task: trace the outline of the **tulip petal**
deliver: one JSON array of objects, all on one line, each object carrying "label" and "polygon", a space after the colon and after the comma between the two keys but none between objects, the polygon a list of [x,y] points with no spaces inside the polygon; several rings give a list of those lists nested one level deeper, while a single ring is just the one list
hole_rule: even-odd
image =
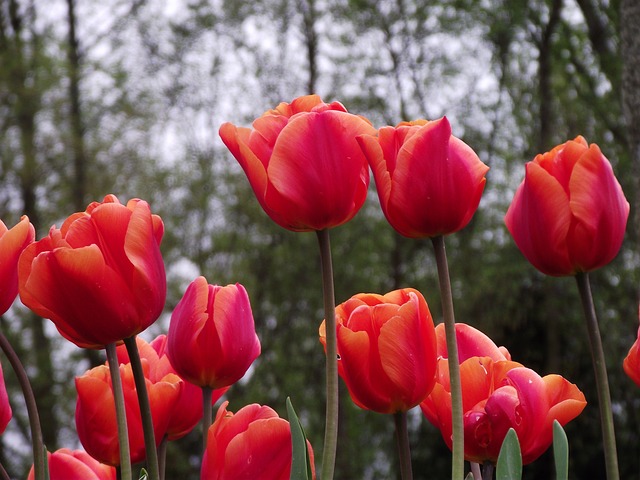
[{"label": "tulip petal", "polygon": [[[78,345],[93,348],[103,348],[105,344],[115,342],[131,335],[130,321],[137,318],[134,302],[128,287],[124,285],[120,276],[105,264],[101,252],[96,245],[76,249],[62,248],[40,254],[33,260],[31,273],[24,285],[24,289],[33,297],[38,299],[40,305],[29,305],[35,312],[44,317],[53,320],[62,335]],[[93,311],[93,317],[89,323],[85,315],[89,311]],[[101,305],[101,309],[94,309],[93,305]]]},{"label": "tulip petal", "polygon": [[322,112],[315,112],[294,117],[282,131],[276,142],[268,168],[269,180],[288,206],[295,205],[299,210],[296,217],[299,223],[306,224],[318,230],[331,226],[336,226],[349,220],[357,211],[365,200],[369,179],[369,172],[365,158],[355,139],[360,134],[373,133],[373,128],[361,118],[344,112],[329,110]]},{"label": "tulip petal", "polygon": [[378,138],[372,135],[361,135],[356,138],[367,159],[373,173],[377,192],[383,212],[386,215],[388,201],[389,201],[391,189],[391,176],[389,170],[389,165],[390,161],[385,157],[381,146],[382,138],[393,134],[396,130],[391,127],[384,127],[380,129]]},{"label": "tulip petal", "polygon": [[390,389],[385,375],[382,371],[376,353],[371,351],[376,348],[371,343],[371,339],[366,331],[353,332],[344,327],[337,330],[338,351],[341,358],[340,362],[343,379],[347,386],[352,399],[359,407],[386,414],[390,400],[387,393]]},{"label": "tulip petal", "polygon": [[23,216],[18,224],[8,230],[2,221],[0,221],[0,314],[4,314],[10,307],[13,303],[19,291],[18,276],[18,266],[21,253],[26,249],[28,245],[34,241],[35,231],[27,216]]},{"label": "tulip petal", "polygon": [[570,260],[566,241],[571,223],[571,213],[567,194],[555,178],[533,161],[526,164],[526,174],[525,179],[518,189],[505,217],[505,223],[515,242],[527,259],[538,269],[546,274],[560,276],[574,273]]},{"label": "tulip petal", "polygon": [[609,263],[618,252],[623,240],[630,207],[614,174],[611,165],[602,154],[597,145],[593,144],[583,155],[574,167],[569,186],[571,194],[570,207],[577,222],[569,233],[570,253],[572,261],[579,271],[588,271],[596,269]]},{"label": "tulip petal", "polygon": [[224,470],[228,473],[224,478],[233,478],[239,480],[253,480],[258,478],[266,480],[288,480],[291,466],[291,441],[289,424],[286,420],[278,418],[254,420],[248,427],[245,432],[233,438],[229,443],[226,450]]},{"label": "tulip petal", "polygon": [[429,334],[429,326],[426,320],[419,318],[413,304],[407,303],[403,307],[410,306],[414,307],[414,312],[402,312],[387,321],[380,330],[378,346],[383,370],[394,386],[393,403],[392,407],[400,411],[406,411],[423,401],[432,389],[435,383],[436,364],[435,357],[435,337]]}]

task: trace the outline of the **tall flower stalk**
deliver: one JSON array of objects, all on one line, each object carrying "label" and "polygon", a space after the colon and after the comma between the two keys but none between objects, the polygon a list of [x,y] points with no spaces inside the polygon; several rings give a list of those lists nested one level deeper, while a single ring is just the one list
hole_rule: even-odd
[{"label": "tall flower stalk", "polygon": [[238,127],[230,123],[223,124],[219,131],[222,140],[244,170],[261,206],[274,222],[286,229],[298,232],[316,231],[321,251],[324,308],[328,331],[326,412],[327,418],[323,456],[322,479],[327,480],[333,478],[337,445],[338,397],[337,350],[335,336],[335,304],[328,230],[345,223],[355,216],[366,199],[369,183],[369,172],[367,161],[356,140],[358,135],[375,133],[368,119],[349,113],[340,102],[324,103],[318,95],[307,95],[295,99],[290,103],[281,102],[275,109],[269,110],[253,122],[253,128]]},{"label": "tall flower stalk", "polygon": [[462,420],[462,396],[458,362],[453,303],[444,240],[444,236],[458,231],[467,225],[477,210],[486,182],[485,175],[489,169],[469,146],[452,134],[452,130],[447,117],[435,121],[419,120],[399,123],[396,127],[382,127],[378,132],[378,136],[364,135],[357,138],[368,159],[374,175],[381,207],[386,218],[396,231],[409,238],[431,238],[435,252],[449,355],[451,383],[453,439],[452,450],[452,479],[461,480],[464,475],[464,432]]},{"label": "tall flower stalk", "polygon": [[107,361],[109,369],[113,392],[115,405],[119,446],[120,463],[119,468],[119,476],[120,480],[132,480],[132,471],[130,455],[128,431],[122,382],[120,375],[119,363],[117,355],[115,342],[106,346]]},{"label": "tall flower stalk", "polygon": [[135,336],[124,339],[124,341],[131,364],[140,408],[144,437],[146,456],[146,463],[150,480],[160,480],[160,474],[158,456],[156,446],[155,435],[148,393],[144,374],[141,361],[136,342]]},{"label": "tall flower stalk", "polygon": [[607,474],[609,480],[617,480],[619,476],[610,396],[603,350],[587,273],[607,265],[618,253],[624,238],[630,206],[608,160],[596,144],[589,144],[583,137],[579,136],[535,157],[525,165],[525,177],[516,192],[505,217],[505,223],[520,250],[533,266],[545,274],[555,276],[576,276],[586,320],[599,403]]},{"label": "tall flower stalk", "polygon": [[463,414],[462,393],[458,352],[453,301],[444,237],[438,236],[432,238],[437,266],[447,346],[451,397],[452,425],[452,479],[462,479],[464,475],[464,435]]},{"label": "tall flower stalk", "polygon": [[334,474],[338,431],[338,408],[339,403],[338,390],[337,342],[336,335],[335,306],[334,283],[329,230],[316,231],[320,250],[324,313],[326,325],[326,409],[324,444],[322,459],[322,480],[331,480]]},{"label": "tall flower stalk", "polygon": [[400,411],[393,414],[396,436],[396,440],[400,464],[401,480],[412,480],[413,478],[411,459],[411,455],[407,424],[407,411]]},{"label": "tall flower stalk", "polygon": [[610,392],[604,352],[596,313],[592,295],[588,273],[581,272],[576,274],[576,278],[584,313],[595,377],[599,407],[604,450],[606,472],[608,480],[619,480],[618,461]]},{"label": "tall flower stalk", "polygon": [[36,401],[29,379],[23,366],[17,354],[4,334],[0,331],[0,347],[3,351],[11,365],[15,373],[23,393],[28,415],[31,434],[32,448],[34,460],[34,466],[35,480],[46,480],[46,459],[41,427]]}]

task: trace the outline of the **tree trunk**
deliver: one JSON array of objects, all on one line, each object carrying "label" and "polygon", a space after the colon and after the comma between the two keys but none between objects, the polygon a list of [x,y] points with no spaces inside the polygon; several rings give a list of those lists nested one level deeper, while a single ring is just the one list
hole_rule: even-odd
[{"label": "tree trunk", "polygon": [[553,95],[551,83],[552,69],[552,55],[553,51],[552,38],[558,25],[563,4],[563,0],[553,0],[548,21],[542,32],[541,38],[539,44],[539,64],[538,77],[539,99],[539,125],[540,125],[537,152],[543,152],[551,148],[554,116],[552,107],[553,101]]},{"label": "tree trunk", "polygon": [[620,27],[622,63],[623,67],[622,76],[622,97],[624,117],[626,122],[631,163],[631,170],[634,181],[633,192],[629,192],[630,200],[632,204],[632,211],[630,231],[631,237],[634,241],[636,257],[640,256],[640,248],[638,244],[640,240],[640,3],[636,0],[622,0],[620,8]]},{"label": "tree trunk", "polygon": [[72,196],[74,206],[76,211],[83,211],[85,207],[86,183],[85,166],[87,162],[85,153],[84,134],[84,126],[82,116],[79,85],[80,81],[80,62],[79,45],[76,32],[75,0],[67,0],[68,13],[67,17],[68,25],[68,45],[67,54],[68,58],[69,80],[70,117],[71,129],[71,140],[75,173]]},{"label": "tree trunk", "polygon": [[[37,206],[36,188],[39,180],[36,141],[36,125],[35,118],[40,106],[41,93],[37,89],[38,82],[31,79],[28,75],[34,75],[38,70],[34,59],[42,47],[36,32],[31,28],[30,45],[26,46],[21,36],[25,21],[29,21],[31,25],[35,24],[35,14],[32,10],[30,17],[23,17],[16,0],[9,0],[9,17],[13,31],[12,48],[14,55],[13,73],[10,87],[15,96],[14,104],[16,124],[20,134],[20,145],[23,162],[20,173],[23,213],[29,217],[37,232],[41,230],[40,217]],[[44,332],[44,321],[30,313],[24,321],[32,331],[32,351],[37,373],[32,381],[42,423],[42,430],[44,442],[50,450],[56,449],[59,426],[55,411],[56,399],[52,391],[55,381],[53,365],[51,359],[51,342]]]}]

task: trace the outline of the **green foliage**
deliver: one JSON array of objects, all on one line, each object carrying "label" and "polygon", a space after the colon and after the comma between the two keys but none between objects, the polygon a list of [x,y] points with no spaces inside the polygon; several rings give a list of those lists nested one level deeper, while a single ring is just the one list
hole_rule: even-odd
[{"label": "green foliage", "polygon": [[553,427],[553,446],[554,460],[556,475],[556,480],[568,480],[568,465],[569,461],[568,440],[563,428],[557,420],[554,420]]},{"label": "green foliage", "polygon": [[290,397],[287,397],[286,404],[290,426],[292,442],[292,460],[290,480],[312,480],[312,471],[307,446],[307,440],[302,426],[291,402]]},{"label": "green foliage", "polygon": [[497,462],[496,471],[496,480],[518,480],[522,478],[522,459],[519,441],[516,433],[514,429],[510,428],[506,435],[500,450]]}]

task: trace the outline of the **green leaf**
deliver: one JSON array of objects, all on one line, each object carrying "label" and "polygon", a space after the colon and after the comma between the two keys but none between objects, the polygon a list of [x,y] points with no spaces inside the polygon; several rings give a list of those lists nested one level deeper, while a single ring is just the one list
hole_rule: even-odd
[{"label": "green leaf", "polygon": [[148,474],[145,468],[142,468],[140,472],[139,480],[148,480]]},{"label": "green leaf", "polygon": [[465,480],[474,480],[474,476],[472,472],[469,472],[465,478]]},{"label": "green leaf", "polygon": [[514,480],[521,479],[522,475],[522,460],[520,447],[518,439],[514,429],[510,428],[504,440],[498,457],[496,473],[496,480]]},{"label": "green leaf", "polygon": [[556,480],[568,480],[568,465],[569,457],[567,436],[563,428],[557,420],[554,420],[553,427],[553,448],[556,476]]},{"label": "green leaf", "polygon": [[311,468],[307,445],[306,437],[302,426],[288,396],[286,402],[287,411],[289,419],[292,442],[292,462],[290,480],[312,480],[312,475]]}]

